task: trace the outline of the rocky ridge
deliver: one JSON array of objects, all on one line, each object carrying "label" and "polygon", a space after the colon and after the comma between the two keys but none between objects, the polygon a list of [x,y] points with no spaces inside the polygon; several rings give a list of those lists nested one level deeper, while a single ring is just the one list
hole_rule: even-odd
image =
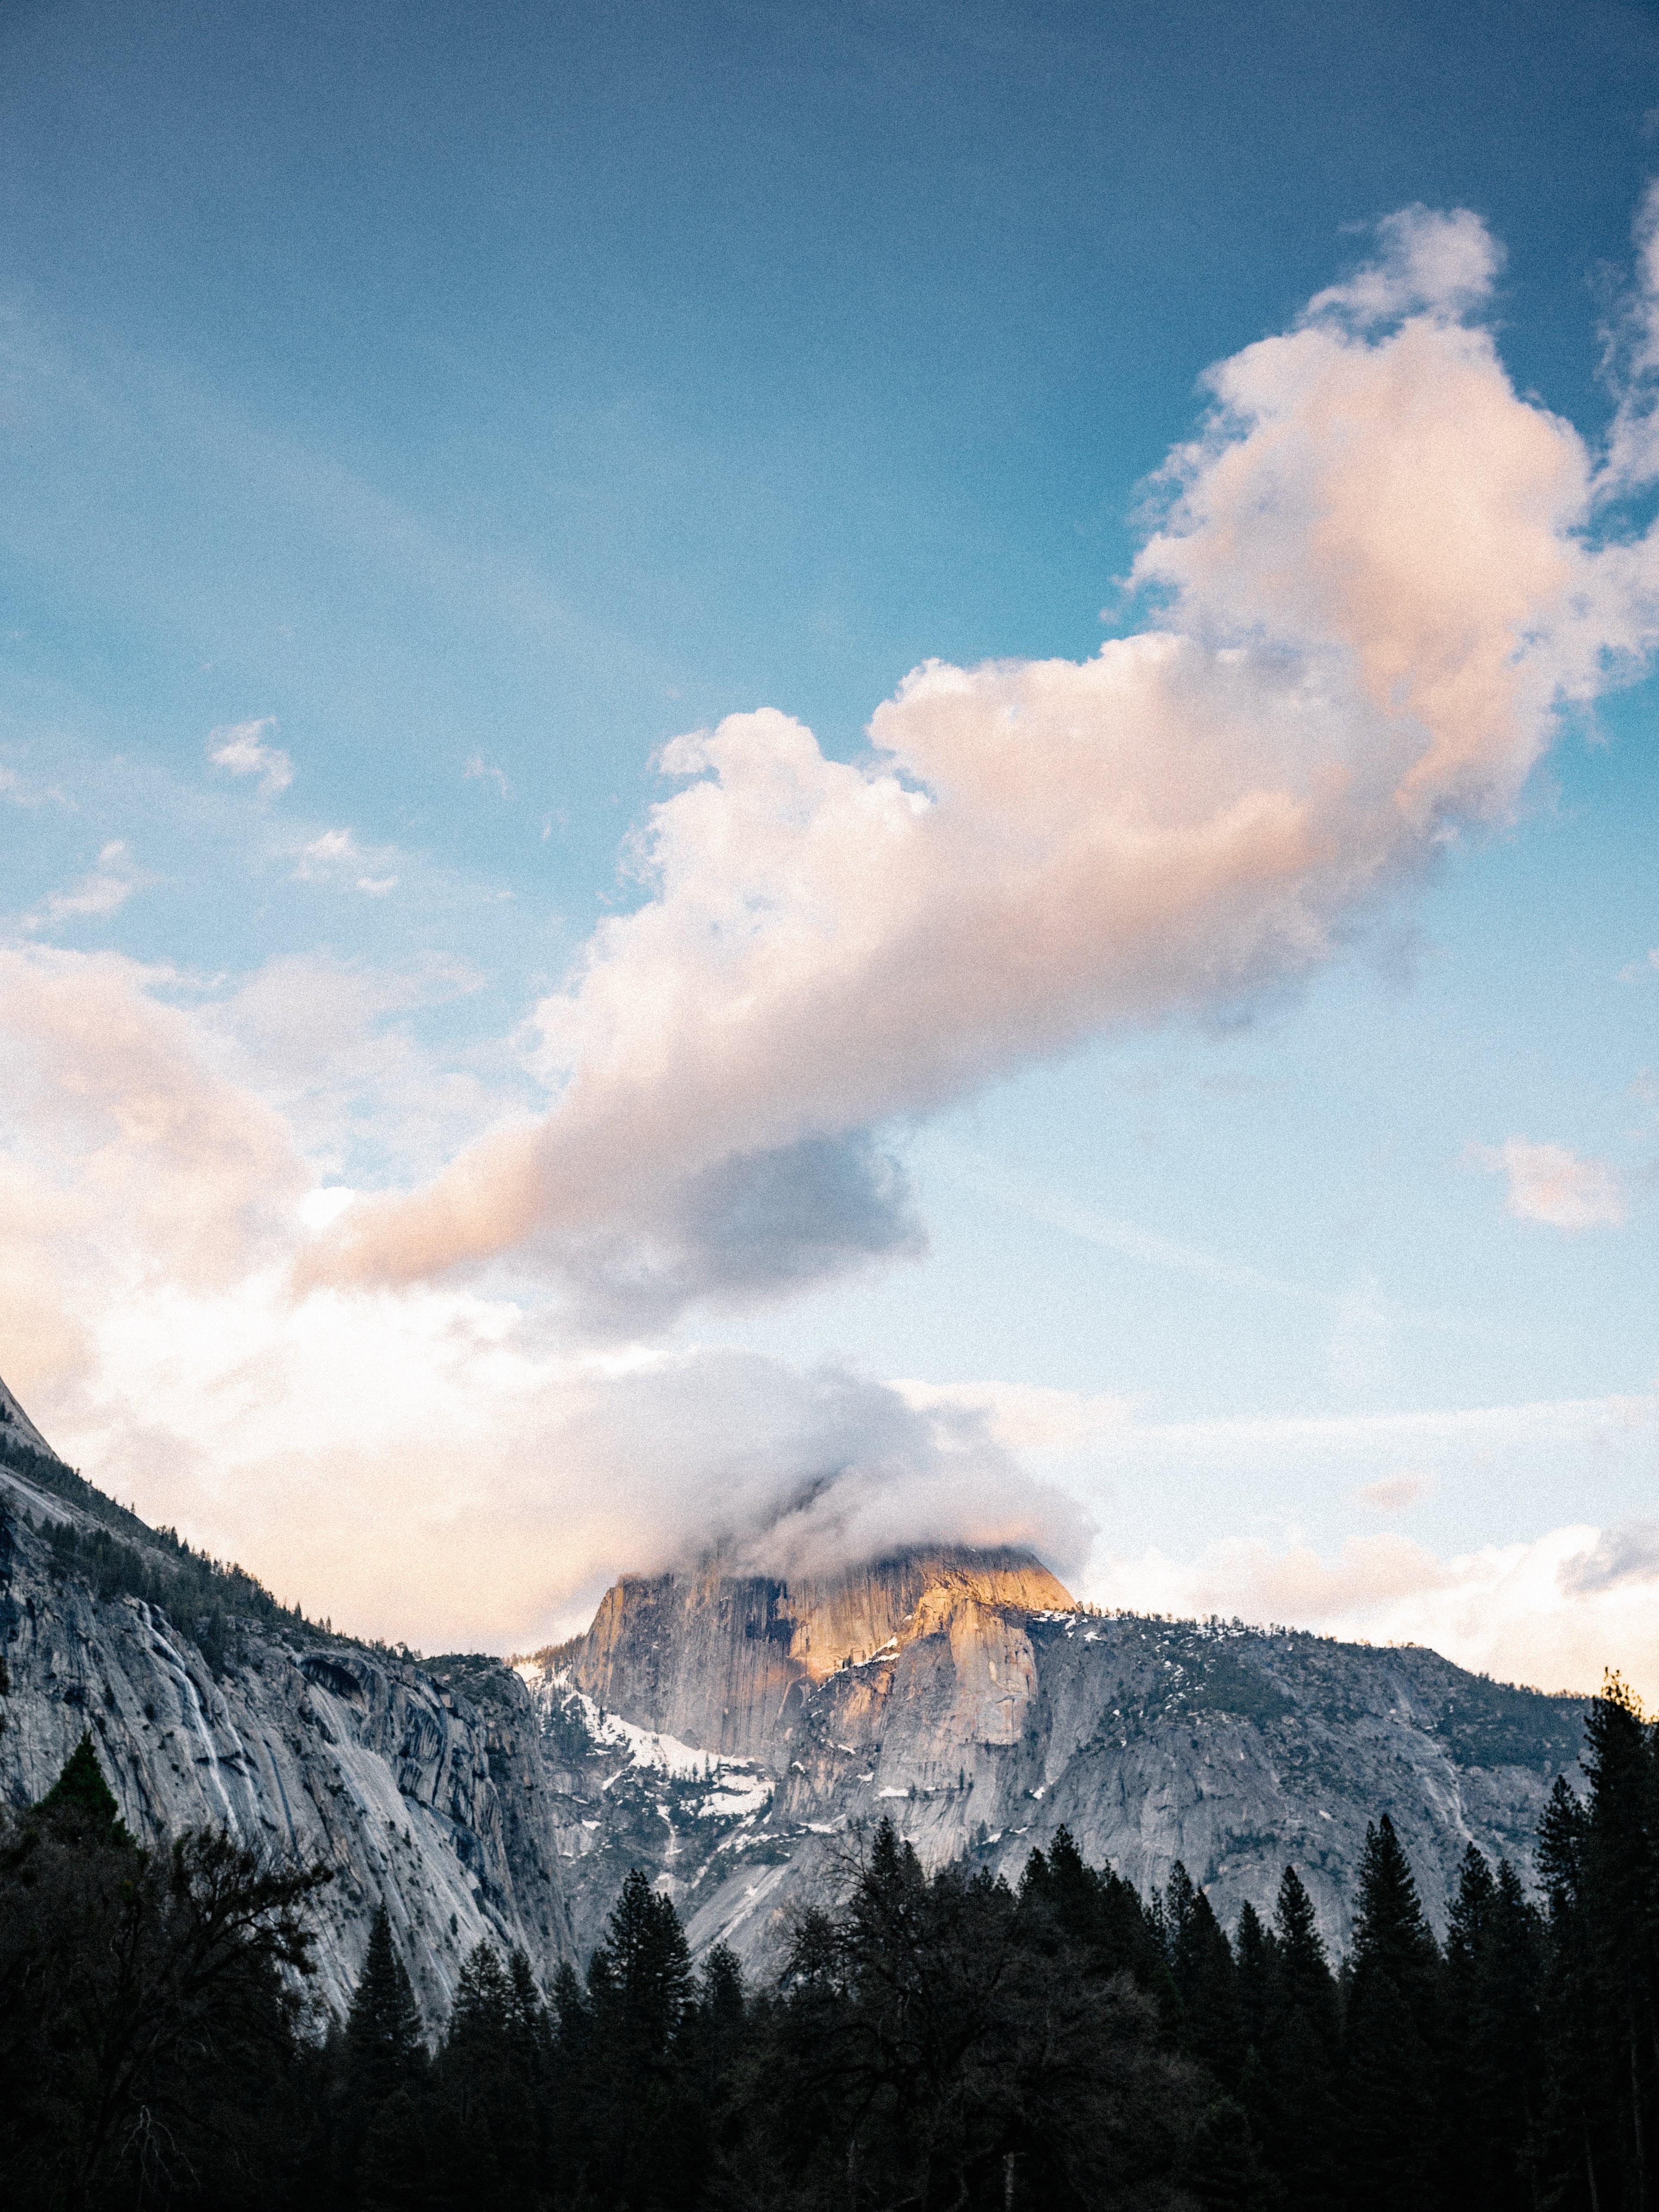
[{"label": "rocky ridge", "polygon": [[[319,1993],[337,2011],[349,1997],[375,1909],[383,1902],[427,2017],[447,2014],[461,1960],[479,1939],[526,1948],[544,1976],[574,1952],[538,1718],[520,1680],[494,1661],[418,1666],[398,1654],[334,1636],[270,1606],[267,1618],[237,1616],[226,1639],[194,1608],[203,1580],[179,1573],[177,1550],[62,1467],[34,1431],[0,1474],[0,1801],[21,1808],[44,1795],[85,1729],[91,1730],[126,1825],[148,1844],[203,1824],[220,1826],[260,1850],[331,1865],[336,1877],[317,1899]],[[0,1425],[0,1447],[18,1443],[16,1424]]]},{"label": "rocky ridge", "polygon": [[[320,1994],[337,2009],[351,1988],[375,1907],[383,1901],[428,2021],[446,2014],[461,1959],[479,1938],[524,1948],[545,1981],[562,1959],[586,1960],[630,1866],[643,1866],[679,1905],[697,1951],[726,1941],[758,1972],[777,1964],[793,1911],[832,1892],[878,1819],[890,1817],[930,1865],[965,1855],[1012,1879],[1059,1826],[1146,1892],[1182,1858],[1230,1926],[1245,1899],[1267,1908],[1287,1859],[1303,1873],[1333,1948],[1343,1948],[1366,1822],[1389,1811],[1439,1923],[1469,1841],[1532,1877],[1537,1818],[1555,1776],[1575,1766],[1583,1704],[1472,1676],[1429,1650],[1349,1645],[1294,1632],[1113,1615],[1079,1607],[1038,1561],[1012,1551],[922,1550],[827,1577],[735,1575],[716,1557],[694,1574],[625,1578],[607,1593],[587,1634],[509,1665],[483,1654],[429,1660],[339,1637],[280,1608],[246,1577],[224,1579],[64,1468],[1,1385],[0,1799],[18,1808],[40,1796],[88,1727],[129,1826],[147,1842],[210,1821],[275,1853],[327,1860],[337,1875],[320,1902]],[[229,1624],[201,1605],[222,1589]]]},{"label": "rocky ridge", "polygon": [[[1090,1860],[1108,1861],[1146,1893],[1182,1860],[1230,1927],[1245,1899],[1269,1910],[1284,1863],[1298,1865],[1334,1950],[1344,1948],[1365,1826],[1384,1810],[1394,1818],[1435,1921],[1441,1924],[1468,1842],[1533,1877],[1536,1820],[1556,1776],[1576,1766],[1583,1702],[1492,1683],[1425,1650],[1345,1644],[1300,1632],[1108,1614],[1078,1607],[1042,1568],[1016,1555],[935,1553],[860,1571],[833,1586],[704,1575],[623,1582],[609,1593],[588,1635],[518,1665],[562,1759],[561,1790],[589,1804],[567,1883],[579,1942],[591,1941],[626,1862],[647,1864],[680,1905],[696,1948],[726,1941],[756,1967],[775,1962],[793,1910],[826,1893],[878,1819],[890,1817],[929,1865],[966,1855],[1015,1881],[1028,1853],[1066,1825]],[[664,1729],[684,1739],[681,1766],[657,1765],[635,1742]],[[740,1809],[743,1788],[768,1796]]]}]

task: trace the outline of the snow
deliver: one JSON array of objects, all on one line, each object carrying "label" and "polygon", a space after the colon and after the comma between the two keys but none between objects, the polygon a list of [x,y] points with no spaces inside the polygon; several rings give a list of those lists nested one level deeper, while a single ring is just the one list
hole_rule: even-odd
[{"label": "snow", "polygon": [[526,1661],[515,1668],[533,1696],[578,1709],[589,1736],[598,1746],[626,1753],[627,1765],[605,1784],[606,1790],[625,1772],[643,1771],[682,1782],[707,1784],[708,1794],[696,1809],[698,1818],[739,1818],[763,1808],[772,1796],[772,1782],[749,1760],[727,1759],[686,1743],[668,1733],[644,1729],[603,1711],[591,1696],[575,1688],[562,1673],[548,1676],[536,1662]]}]

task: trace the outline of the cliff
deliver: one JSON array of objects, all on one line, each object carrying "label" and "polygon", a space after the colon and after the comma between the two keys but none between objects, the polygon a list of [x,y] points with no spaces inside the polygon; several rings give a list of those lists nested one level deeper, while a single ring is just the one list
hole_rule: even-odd
[{"label": "cliff", "polygon": [[[203,1824],[221,1825],[251,1846],[331,1865],[337,1876],[318,1899],[319,1994],[337,2011],[349,1997],[375,1910],[383,1901],[427,2017],[447,2014],[460,1961],[479,1939],[525,1948],[544,1975],[573,1950],[538,1719],[520,1681],[493,1662],[421,1668],[396,1655],[325,1634],[266,1602],[266,1615],[197,1613],[204,1577],[183,1571],[178,1551],[64,1468],[33,1429],[0,1476],[0,1801],[20,1808],[45,1794],[84,1729],[90,1729],[127,1826],[146,1844]],[[0,1430],[0,1443],[19,1443],[15,1422]]]},{"label": "cliff", "polygon": [[[678,1901],[696,1948],[726,1941],[756,1967],[776,1963],[792,1908],[823,1895],[877,1820],[890,1816],[930,1865],[966,1854],[1014,1881],[1028,1854],[1066,1825],[1090,1860],[1109,1862],[1145,1893],[1182,1859],[1230,1928],[1246,1899],[1267,1912],[1287,1860],[1302,1872],[1334,1952],[1345,1948],[1366,1823],[1388,1810],[1401,1833],[1431,1916],[1441,1926],[1468,1843],[1533,1876],[1536,1822],[1554,1778],[1577,1762],[1583,1704],[1486,1681],[1422,1649],[1378,1649],[1234,1624],[1175,1623],[1081,1610],[1034,1560],[952,1553],[891,1561],[826,1586],[696,1577],[623,1582],[609,1593],[587,1637],[520,1664],[562,1753],[562,1790],[589,1808],[565,1833],[576,1860],[566,1877],[579,1945],[592,1941],[627,1859],[647,1865]],[[681,1740],[672,1757],[651,1751],[666,1730]]]}]

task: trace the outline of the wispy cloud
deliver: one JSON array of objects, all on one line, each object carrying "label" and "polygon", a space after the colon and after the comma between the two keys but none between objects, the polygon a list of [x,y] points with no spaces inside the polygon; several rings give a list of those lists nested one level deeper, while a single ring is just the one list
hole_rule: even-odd
[{"label": "wispy cloud", "polygon": [[1407,1470],[1360,1486],[1354,1493],[1354,1501],[1368,1510],[1384,1516],[1396,1515],[1423,1501],[1434,1488],[1431,1478]]},{"label": "wispy cloud", "polygon": [[110,916],[118,910],[147,878],[138,871],[124,841],[110,841],[100,849],[97,866],[67,888],[50,894],[25,921],[25,927],[35,931],[67,921]]},{"label": "wispy cloud", "polygon": [[265,741],[265,733],[276,728],[275,718],[265,718],[215,728],[208,740],[209,759],[234,775],[258,776],[262,793],[273,795],[288,788],[295,777],[292,761],[287,751]]},{"label": "wispy cloud", "polygon": [[1616,1174],[1604,1161],[1577,1155],[1565,1146],[1515,1137],[1498,1147],[1472,1146],[1468,1156],[1475,1164],[1507,1176],[1506,1210],[1514,1217],[1574,1232],[1597,1226],[1620,1226],[1628,1218],[1629,1203]]},{"label": "wispy cloud", "polygon": [[357,890],[370,897],[383,898],[398,887],[400,878],[394,868],[374,875],[366,871],[378,863],[383,865],[391,856],[387,851],[365,852],[349,829],[337,829],[323,832],[301,847],[293,872],[295,880],[329,883],[350,879]]},{"label": "wispy cloud", "polygon": [[510,797],[508,782],[504,772],[497,766],[486,763],[480,753],[475,752],[467,759],[463,770],[464,778],[490,783],[504,801]]}]

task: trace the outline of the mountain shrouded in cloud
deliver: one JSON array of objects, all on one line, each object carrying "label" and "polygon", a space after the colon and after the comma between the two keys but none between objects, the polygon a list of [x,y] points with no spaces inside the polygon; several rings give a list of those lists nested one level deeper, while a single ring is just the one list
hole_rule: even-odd
[{"label": "mountain shrouded in cloud", "polygon": [[405,1285],[506,1256],[565,1290],[591,1321],[639,1326],[695,1301],[771,1294],[914,1244],[920,1232],[881,1131],[1104,1030],[1228,1010],[1318,969],[1465,825],[1503,817],[1551,738],[1558,712],[1637,670],[1659,626],[1656,543],[1594,526],[1650,465],[1643,344],[1606,459],[1598,463],[1572,426],[1516,392],[1486,319],[1500,254],[1474,216],[1410,210],[1382,224],[1379,259],[1315,299],[1293,330],[1251,346],[1210,373],[1211,418],[1163,475],[1164,508],[1132,580],[1164,602],[1152,626],[1107,642],[1093,660],[923,665],[872,716],[869,757],[849,765],[827,757],[806,727],[772,709],[738,715],[665,748],[661,767],[686,787],[655,809],[640,854],[651,895],[596,931],[568,984],[535,1015],[550,1109],[489,1130],[422,1189],[363,1198],[303,1260],[302,1285]]}]

